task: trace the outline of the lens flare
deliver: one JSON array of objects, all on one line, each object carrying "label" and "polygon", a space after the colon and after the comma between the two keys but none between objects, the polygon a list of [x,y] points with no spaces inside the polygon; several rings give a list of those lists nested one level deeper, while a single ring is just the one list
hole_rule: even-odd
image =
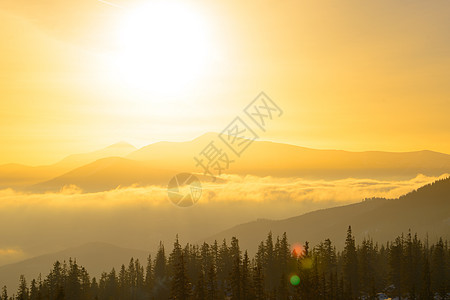
[{"label": "lens flare", "polygon": [[293,275],[290,277],[290,281],[291,285],[295,286],[299,285],[300,281],[300,279],[298,275]]},{"label": "lens flare", "polygon": [[298,258],[304,255],[304,248],[301,244],[297,243],[296,243],[291,246],[291,255],[296,258]]},{"label": "lens flare", "polygon": [[311,269],[313,264],[313,262],[311,258],[303,258],[301,261],[301,267],[304,269]]}]

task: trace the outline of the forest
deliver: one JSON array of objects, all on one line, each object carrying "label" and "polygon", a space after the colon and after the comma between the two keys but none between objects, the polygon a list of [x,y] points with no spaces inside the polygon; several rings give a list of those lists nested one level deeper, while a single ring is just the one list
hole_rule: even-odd
[{"label": "forest", "polygon": [[120,269],[102,273],[99,278],[91,277],[86,269],[74,259],[64,262],[56,261],[47,276],[40,275],[28,282],[24,275],[20,276],[18,290],[10,294],[6,286],[2,288],[0,300],[109,300],[186,299],[231,299],[235,300],[254,299],[381,299],[385,296],[402,299],[450,299],[449,261],[450,253],[448,241],[441,238],[431,245],[427,239],[422,240],[410,232],[399,236],[394,240],[381,245],[366,238],[358,245],[349,226],[343,250],[338,252],[331,240],[327,239],[312,248],[307,241],[302,245],[290,245],[286,234],[275,238],[271,233],[258,245],[256,254],[252,257],[240,248],[238,238],[232,238],[229,246],[226,241],[199,245],[186,244],[183,248],[176,236],[172,252],[167,253],[161,242],[154,258],[149,256],[146,263],[131,258],[128,265],[122,265]]}]

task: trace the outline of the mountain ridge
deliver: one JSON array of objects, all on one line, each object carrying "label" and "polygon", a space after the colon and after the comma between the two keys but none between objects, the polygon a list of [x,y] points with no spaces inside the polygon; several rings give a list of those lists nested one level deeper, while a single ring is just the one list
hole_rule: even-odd
[{"label": "mountain ridge", "polygon": [[124,156],[131,152],[136,150],[137,148],[125,142],[119,142],[98,150],[89,152],[69,155],[57,162],[49,165],[31,166],[20,164],[12,163],[0,165],[0,188],[19,188],[19,189],[52,179],[65,173],[96,160],[111,156]]},{"label": "mountain ridge", "polygon": [[[194,160],[210,142],[214,141],[223,153],[227,152],[233,161],[223,173],[242,175],[269,176],[285,178],[321,179],[328,180],[351,178],[359,178],[397,180],[410,179],[420,174],[428,176],[438,176],[450,172],[450,155],[428,150],[405,152],[390,152],[376,151],[352,152],[341,150],[312,149],[289,144],[265,141],[256,141],[239,157],[232,156],[231,152],[215,133],[207,133],[187,142],[173,142],[163,141],[151,144],[138,149],[127,143],[120,142],[98,151],[68,157],[53,166],[34,169],[18,167],[14,174],[0,167],[0,188],[16,188],[32,192],[59,191],[65,186],[73,184],[88,192],[105,191],[121,186],[138,185],[165,185],[176,174],[184,172],[197,173],[203,172]],[[109,155],[112,148],[112,152],[120,149],[122,155]],[[105,159],[110,161],[107,173],[104,168]],[[92,182],[85,182],[88,176]],[[125,160],[117,160],[117,156]],[[71,164],[76,167],[67,168]]]},{"label": "mountain ridge", "polygon": [[286,231],[291,240],[303,243],[307,240],[313,244],[317,244],[327,238],[337,241],[340,248],[344,245],[338,243],[345,240],[345,230],[350,224],[354,230],[354,234],[357,239],[372,238],[376,241],[385,241],[392,240],[396,236],[409,230],[423,236],[427,235],[432,239],[439,236],[450,237],[450,176],[427,185],[394,199],[375,198],[352,204],[319,210],[280,220],[261,219],[237,225],[226,230],[204,239],[204,241],[211,242],[217,240],[229,239],[233,236],[238,237],[244,249],[252,247],[249,252],[257,251],[253,246],[258,245],[259,241],[264,240],[268,232],[281,236]]}]

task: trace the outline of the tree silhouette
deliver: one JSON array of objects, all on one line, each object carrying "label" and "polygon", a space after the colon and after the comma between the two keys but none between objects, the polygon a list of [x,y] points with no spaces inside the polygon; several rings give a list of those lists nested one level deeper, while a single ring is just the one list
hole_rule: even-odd
[{"label": "tree silhouette", "polygon": [[365,239],[357,246],[349,226],[343,252],[338,252],[329,238],[310,249],[309,242],[305,242],[302,253],[291,252],[286,233],[277,238],[274,246],[272,233],[268,234],[266,240],[259,243],[255,256],[251,259],[246,249],[243,255],[237,238],[232,238],[230,247],[225,240],[219,248],[217,241],[210,245],[204,242],[202,246],[188,244],[182,249],[177,236],[169,259],[166,258],[164,245],[160,243],[155,259],[148,257],[146,267],[142,266],[138,259],[130,258],[127,268],[123,263],[118,273],[113,267],[109,273],[103,272],[98,281],[95,277],[91,280],[87,270],[71,258],[68,263],[55,262],[52,269],[44,279],[32,279],[29,287],[24,276],[20,276],[17,294],[10,297],[5,286],[2,290],[0,300],[65,300],[69,299],[88,300],[206,299],[211,300],[238,299],[319,299],[373,299],[382,291],[391,297],[414,299],[446,299],[450,283],[448,271],[450,254],[448,242],[441,239],[430,247],[428,241],[422,242],[417,236],[410,233],[398,237],[393,241],[379,246],[369,239]]}]

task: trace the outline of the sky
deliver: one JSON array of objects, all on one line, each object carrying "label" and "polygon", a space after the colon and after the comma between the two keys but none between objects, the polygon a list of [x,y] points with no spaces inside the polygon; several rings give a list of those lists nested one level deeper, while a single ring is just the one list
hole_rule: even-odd
[{"label": "sky", "polygon": [[111,5],[95,0],[61,1],[2,0],[0,8],[0,164],[15,162],[34,165],[53,163],[69,154],[95,150],[120,141],[126,141],[138,147],[162,140],[179,141],[189,140],[207,132],[220,132],[263,90],[284,110],[283,116],[270,124],[262,139],[322,149],[408,151],[428,149],[450,154],[450,84],[450,34],[450,1],[322,1],[316,4],[305,1],[229,1],[218,3],[202,0],[155,1],[117,0]]}]

